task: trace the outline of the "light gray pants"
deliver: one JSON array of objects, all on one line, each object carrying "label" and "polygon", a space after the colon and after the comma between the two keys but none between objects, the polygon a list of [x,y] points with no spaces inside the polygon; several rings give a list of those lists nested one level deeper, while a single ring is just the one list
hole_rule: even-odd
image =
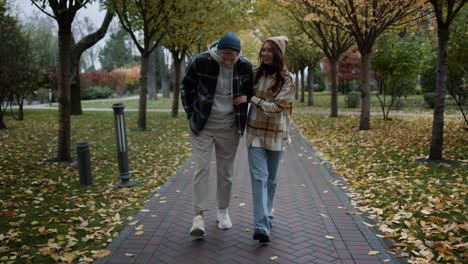
[{"label": "light gray pants", "polygon": [[231,128],[205,128],[196,136],[189,128],[189,133],[192,145],[192,154],[195,165],[195,173],[193,177],[193,207],[195,212],[208,210],[209,186],[209,168],[213,146],[215,147],[217,176],[217,197],[218,207],[222,209],[229,207],[231,192],[234,161],[240,137],[237,131],[237,127]]}]

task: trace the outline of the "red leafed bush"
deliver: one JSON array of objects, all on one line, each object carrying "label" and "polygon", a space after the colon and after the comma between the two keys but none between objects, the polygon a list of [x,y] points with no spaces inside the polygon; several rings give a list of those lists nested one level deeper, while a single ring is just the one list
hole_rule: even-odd
[{"label": "red leafed bush", "polygon": [[93,86],[106,86],[116,90],[119,94],[123,94],[127,85],[126,81],[127,82],[125,74],[115,71],[110,72],[104,71],[87,71],[89,72],[80,73],[80,80],[81,88],[84,89]]},{"label": "red leafed bush", "polygon": [[[138,85],[139,80],[140,76],[140,68],[137,66],[130,68],[125,68],[117,69],[111,72],[103,71],[105,70],[95,71],[91,71],[80,73],[80,88],[83,89],[94,86],[104,86],[109,87],[115,90],[119,95],[123,95],[125,91],[129,85],[133,86]],[[54,69],[50,69],[48,76],[51,88],[52,87],[56,90],[58,86],[59,72]]]}]

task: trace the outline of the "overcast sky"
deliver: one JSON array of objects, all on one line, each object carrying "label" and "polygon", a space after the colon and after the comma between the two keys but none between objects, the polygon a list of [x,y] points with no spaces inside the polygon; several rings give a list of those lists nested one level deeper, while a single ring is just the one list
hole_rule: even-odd
[{"label": "overcast sky", "polygon": [[[84,8],[79,10],[77,15],[79,19],[85,16],[89,17],[92,20],[96,27],[99,27],[103,20],[105,15],[105,10],[100,10],[99,2],[95,1],[91,4],[89,4]],[[40,11],[37,7],[33,5],[31,0],[13,0],[14,5],[15,9],[18,13],[19,16],[23,19],[37,13],[46,16],[45,14]]]},{"label": "overcast sky", "polygon": [[[81,20],[85,17],[89,17],[93,23],[95,30],[99,28],[105,16],[105,10],[100,10],[100,7],[98,1],[96,1],[91,4],[88,4],[86,7],[79,10],[76,17],[75,17],[74,21]],[[18,15],[21,20],[24,20],[29,17],[37,14],[38,15],[46,17],[47,15],[45,14],[32,4],[31,0],[13,0],[13,7],[14,13]],[[94,49],[98,50],[102,48],[105,44],[106,40],[110,34],[108,33],[104,38],[97,43]],[[100,68],[100,64],[97,56],[93,59],[95,67]],[[117,23],[117,19],[114,17],[112,24]],[[49,8],[49,13],[53,14],[52,13]]]},{"label": "overcast sky", "polygon": [[[95,29],[99,28],[105,16],[106,10],[101,10],[98,1],[93,1],[93,3],[86,6],[86,7],[79,10],[76,17],[75,17],[74,21],[81,20],[85,17],[89,17],[94,25]],[[37,14],[41,16],[48,16],[33,5],[31,0],[12,0],[14,13],[18,15],[21,20],[24,20],[29,17]],[[109,35],[109,31],[104,38],[97,43],[95,48],[98,50],[103,47],[110,34]],[[94,60],[95,66],[100,69],[100,65],[97,55]],[[111,27],[118,24],[118,20],[115,16],[112,22]],[[134,47],[133,53],[138,54]],[[171,63],[170,55],[169,57],[168,63]],[[50,9],[48,10],[52,13]]]}]

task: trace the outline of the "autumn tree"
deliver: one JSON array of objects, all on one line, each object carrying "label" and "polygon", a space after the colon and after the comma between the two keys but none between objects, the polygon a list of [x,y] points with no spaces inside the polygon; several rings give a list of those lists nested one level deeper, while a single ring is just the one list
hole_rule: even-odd
[{"label": "autumn tree", "polygon": [[[31,0],[34,5],[47,15],[55,19],[58,25],[59,53],[59,70],[58,87],[59,119],[57,159],[60,162],[67,162],[71,161],[70,148],[71,142],[70,119],[71,107],[70,84],[72,73],[72,62],[71,62],[73,46],[72,45],[72,24],[77,12],[94,0]],[[52,13],[46,10],[47,5],[52,11]]]},{"label": "autumn tree", "polygon": [[300,80],[306,82],[302,89],[300,98],[301,102],[305,102],[305,91],[308,91],[307,102],[308,107],[313,105],[313,96],[314,92],[313,88],[314,84],[313,84],[315,73],[315,69],[320,60],[325,56],[319,47],[309,39],[307,35],[302,32],[299,28],[292,28],[286,32],[289,32],[288,51],[286,54],[286,59],[287,65],[291,65],[295,64],[305,71],[305,68],[307,68],[307,80]]},{"label": "autumn tree", "polygon": [[[389,112],[400,97],[411,93],[416,85],[416,77],[425,70],[427,63],[430,59],[431,48],[428,42],[420,37],[410,32],[401,36],[395,33],[383,34],[376,42],[377,51],[372,59],[373,69],[380,77],[379,81],[382,85],[382,97],[378,92],[377,97],[379,100],[383,115],[383,120],[389,120]],[[387,101],[387,96],[390,96],[390,102]]]},{"label": "autumn tree", "polygon": [[17,77],[16,72],[21,71],[21,64],[18,59],[19,54],[15,52],[10,52],[15,49],[22,46],[24,39],[21,33],[21,28],[18,21],[10,12],[10,8],[5,0],[0,0],[0,40],[2,44],[0,46],[0,123],[0,129],[4,129],[7,128],[3,118],[10,101],[11,101],[14,88],[20,80]]},{"label": "autumn tree", "polygon": [[342,94],[345,94],[351,91],[350,85],[350,81],[355,80],[360,80],[360,57],[352,52],[347,53],[349,54],[344,54],[339,61],[339,67],[338,65],[339,71],[338,75],[339,83],[339,89]]},{"label": "autumn tree", "polygon": [[22,26],[21,35],[21,43],[17,46],[15,54],[15,71],[13,77],[18,80],[14,82],[14,86],[11,92],[11,98],[18,107],[18,120],[24,120],[24,113],[23,108],[25,100],[27,97],[32,95],[34,90],[37,90],[39,81],[41,79],[40,56],[40,52],[34,48],[33,40],[34,42],[33,34],[34,30],[31,28],[26,26]]},{"label": "autumn tree", "polygon": [[410,21],[410,19],[419,13],[425,1],[421,0],[382,0],[352,1],[302,0],[303,3],[308,6],[309,13],[304,20],[313,21],[317,21],[323,24],[331,25],[344,31],[353,36],[361,56],[361,72],[362,76],[361,95],[362,99],[361,110],[360,123],[359,130],[370,130],[370,80],[371,58],[374,44],[377,39],[385,30],[391,26],[399,26]]},{"label": "autumn tree", "polygon": [[[466,23],[468,15],[468,8],[462,8],[450,27],[450,39],[448,63],[449,71],[448,77],[447,90],[457,104],[459,109],[463,116],[465,121],[465,126],[468,130],[468,119],[467,115],[468,107],[468,87],[465,83],[468,76],[468,54],[467,50],[468,44],[468,23]],[[451,81],[451,76],[458,77],[462,82]],[[460,82],[460,86],[456,84]]]},{"label": "autumn tree", "polygon": [[74,38],[72,38],[71,57],[71,115],[78,115],[82,114],[81,101],[80,78],[80,63],[82,54],[87,50],[88,50],[100,40],[104,37],[110,24],[112,20],[114,15],[111,10],[107,10],[107,11],[100,28],[95,31],[88,34],[83,37],[76,43]]},{"label": "autumn tree", "polygon": [[191,49],[195,49],[197,43],[207,43],[209,41],[215,40],[229,31],[237,31],[245,25],[247,21],[245,15],[244,17],[236,15],[248,10],[249,3],[230,0],[231,1],[211,0],[190,1],[186,0],[177,2],[174,6],[174,11],[178,19],[172,22],[168,27],[168,32],[163,40],[163,44],[171,53],[173,58],[175,75],[171,116],[177,118],[179,105],[181,72],[181,65],[185,57]]},{"label": "autumn tree", "polygon": [[32,40],[31,44],[33,45],[32,48],[37,53],[38,57],[38,66],[43,70],[44,74],[48,74],[48,69],[56,68],[57,64],[58,52],[58,41],[56,32],[57,32],[53,19],[47,16],[39,16],[40,12],[31,17],[29,17],[25,26],[29,28],[31,35]]},{"label": "autumn tree", "polygon": [[175,6],[179,1],[153,0],[109,0],[108,5],[118,16],[121,25],[127,31],[141,55],[140,84],[138,113],[137,130],[142,131],[147,131],[147,120],[146,116],[147,112],[147,83],[149,58],[154,49],[158,46],[167,32],[166,27],[171,23],[171,19],[176,21],[177,15],[173,13]]},{"label": "autumn tree", "polygon": [[443,140],[444,118],[444,108],[447,83],[449,42],[450,36],[450,26],[459,12],[466,5],[466,0],[428,0],[435,15],[437,26],[438,45],[437,58],[436,94],[433,118],[432,134],[429,158],[431,160],[443,160]]},{"label": "autumn tree", "polygon": [[115,69],[128,65],[133,61],[133,57],[131,53],[131,47],[129,42],[130,40],[126,31],[119,27],[117,31],[111,34],[106,42],[105,46],[100,50],[99,56],[99,60],[101,64],[102,69],[110,72]]},{"label": "autumn tree", "polygon": [[353,45],[354,40],[348,32],[342,28],[334,24],[330,24],[325,22],[314,15],[317,9],[312,1],[302,0],[294,0],[283,6],[290,11],[290,15],[302,30],[323,52],[331,65],[331,110],[330,117],[338,117],[338,63],[340,56],[348,50]]},{"label": "autumn tree", "polygon": [[[273,1],[264,1],[256,1],[256,16],[258,17],[256,22],[259,26],[255,34],[259,39],[264,40],[272,36],[286,35],[289,39],[285,56],[285,61],[287,66],[290,71],[296,74],[296,100],[299,95],[299,87],[301,87],[301,102],[304,102],[304,96],[306,89],[308,92],[308,106],[313,105],[313,83],[315,72],[315,68],[317,64],[324,56],[320,49],[311,41],[290,16],[287,16],[286,10],[280,5]],[[308,69],[307,80],[307,84],[304,86],[304,72],[306,68]],[[301,85],[299,85],[299,75],[302,75],[301,81]],[[258,57],[259,48],[256,52],[256,57]]]}]

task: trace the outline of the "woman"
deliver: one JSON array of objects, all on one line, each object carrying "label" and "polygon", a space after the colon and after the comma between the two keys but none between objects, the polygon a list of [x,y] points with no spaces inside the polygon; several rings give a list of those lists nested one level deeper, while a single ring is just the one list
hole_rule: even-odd
[{"label": "woman", "polygon": [[246,139],[248,150],[248,156],[252,187],[254,211],[254,232],[253,239],[262,243],[269,242],[273,216],[272,205],[278,180],[279,164],[286,146],[291,141],[289,135],[289,121],[291,114],[294,97],[294,83],[284,63],[284,55],[288,39],[284,36],[270,38],[266,40],[259,54],[260,66],[255,70],[254,87],[254,95],[250,100],[251,104],[248,116]]}]

